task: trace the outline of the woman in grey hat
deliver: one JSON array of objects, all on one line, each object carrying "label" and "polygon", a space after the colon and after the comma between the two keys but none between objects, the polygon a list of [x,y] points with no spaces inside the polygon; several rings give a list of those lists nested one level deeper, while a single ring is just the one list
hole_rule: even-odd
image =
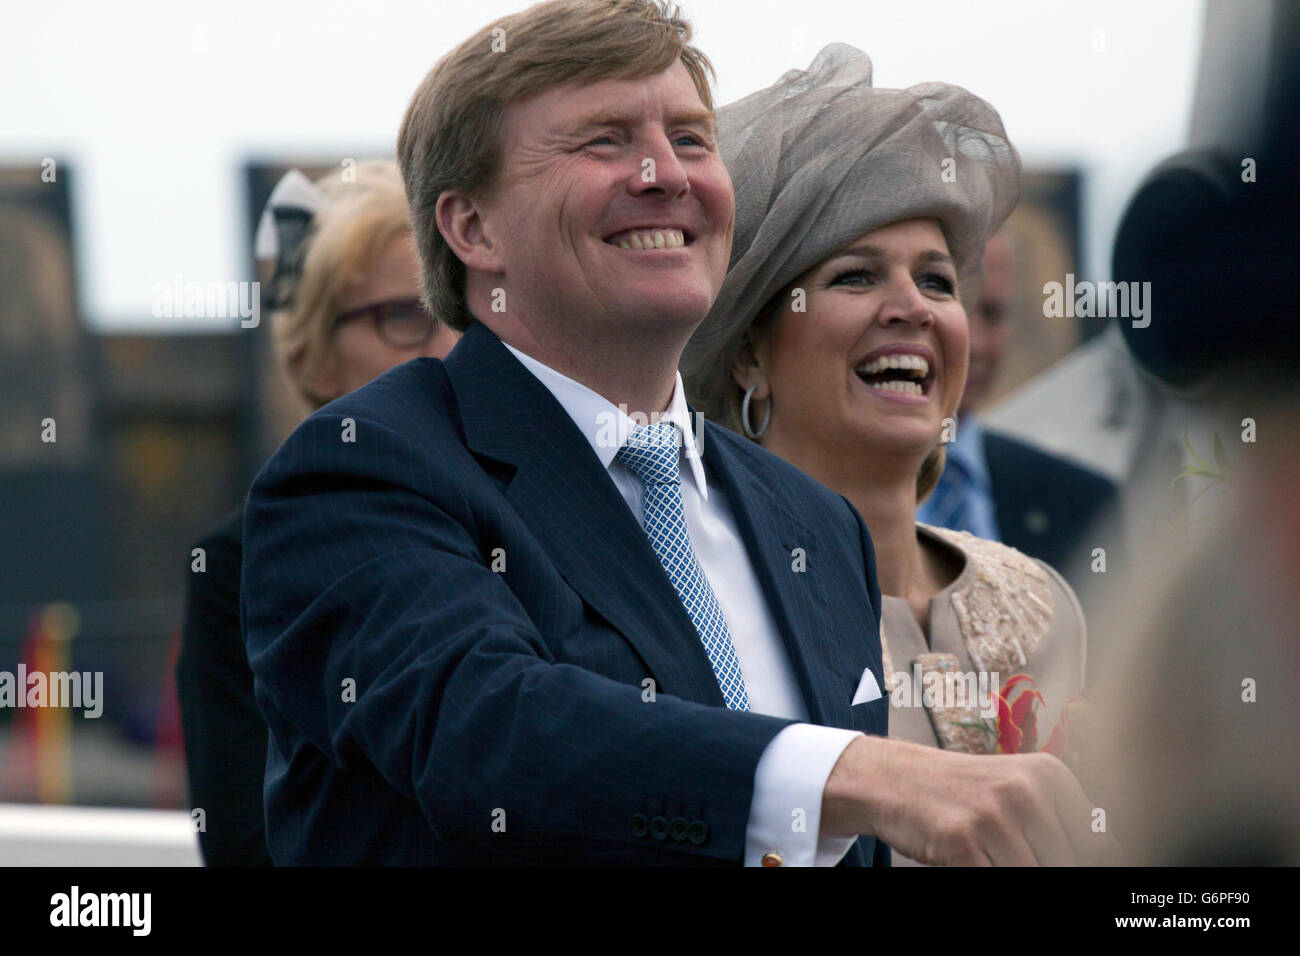
[{"label": "woman in grey hat", "polygon": [[890,702],[890,737],[974,754],[1042,750],[1067,700],[1082,689],[1085,625],[1074,593],[1055,570],[1002,544],[915,523],[916,504],[931,490],[943,466],[943,442],[955,438],[955,417],[967,371],[968,327],[963,301],[974,299],[983,247],[1018,199],[1019,159],[994,109],[962,88],[935,83],[894,91],[871,86],[871,60],[856,48],[834,43],[820,52],[807,71],[790,71],[771,87],[719,110],[719,138],[737,195],[735,236],[728,274],[716,303],[688,347],[681,367],[695,408],[754,440],[845,496],[861,512],[873,536],[884,603],[881,634]]}]

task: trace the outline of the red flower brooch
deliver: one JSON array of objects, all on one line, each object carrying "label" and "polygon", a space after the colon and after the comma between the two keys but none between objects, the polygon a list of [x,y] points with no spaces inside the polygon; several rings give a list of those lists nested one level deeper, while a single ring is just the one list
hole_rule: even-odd
[{"label": "red flower brooch", "polygon": [[1035,680],[1029,675],[1021,673],[1011,677],[1001,689],[998,695],[996,724],[998,752],[1004,754],[1028,753],[1037,751],[1037,706],[1046,705],[1043,696],[1037,689]]},{"label": "red flower brooch", "polygon": [[1045,706],[1045,701],[1032,676],[1022,673],[1011,676],[998,695],[996,730],[999,754],[1029,753],[1039,751],[1049,753],[1060,759],[1065,759],[1068,746],[1068,726],[1072,710],[1087,703],[1082,697],[1073,697],[1068,700],[1045,745],[1038,748],[1038,706]]}]

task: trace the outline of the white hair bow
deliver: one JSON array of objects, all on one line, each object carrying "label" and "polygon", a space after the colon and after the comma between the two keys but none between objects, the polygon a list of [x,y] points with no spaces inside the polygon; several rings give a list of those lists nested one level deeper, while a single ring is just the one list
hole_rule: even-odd
[{"label": "white hair bow", "polygon": [[276,308],[283,306],[291,297],[293,284],[302,270],[302,243],[314,217],[324,203],[324,193],[298,169],[290,169],[274,187],[261,216],[255,238],[254,249],[255,259],[275,262],[275,268],[270,283],[269,307]]}]

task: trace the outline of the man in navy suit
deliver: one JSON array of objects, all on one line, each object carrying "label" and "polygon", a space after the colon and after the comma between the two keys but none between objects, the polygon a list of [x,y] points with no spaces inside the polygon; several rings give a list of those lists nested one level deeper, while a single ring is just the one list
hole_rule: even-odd
[{"label": "man in navy suit", "polygon": [[1090,805],[1065,767],[1050,756],[974,757],[889,741],[878,629],[880,602],[870,535],[848,502],[767,452],[691,415],[676,368],[682,350],[721,286],[730,248],[735,200],[717,146],[706,60],[689,43],[690,27],[648,0],[555,0],[495,22],[442,59],[416,92],[398,140],[429,301],[466,334],[446,360],[411,361],[310,416],[262,470],[247,500],[241,613],[259,704],[270,726],[266,788],[268,847],[282,863],[637,863],[862,865],[888,862],[887,843],[928,862],[1071,862],[1091,852]]}]

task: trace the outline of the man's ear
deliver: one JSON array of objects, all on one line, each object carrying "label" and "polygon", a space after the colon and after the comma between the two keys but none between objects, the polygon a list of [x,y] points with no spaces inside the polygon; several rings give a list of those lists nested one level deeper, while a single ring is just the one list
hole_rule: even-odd
[{"label": "man's ear", "polygon": [[733,361],[731,372],[734,381],[743,389],[747,390],[753,386],[758,386],[753,397],[760,400],[768,397],[770,388],[764,369],[766,353],[763,343],[755,344],[753,332],[747,333]]},{"label": "man's ear", "polygon": [[501,271],[500,244],[493,241],[484,221],[483,212],[478,202],[463,193],[444,191],[438,198],[435,210],[435,220],[440,233],[452,251],[468,269],[492,273]]}]

